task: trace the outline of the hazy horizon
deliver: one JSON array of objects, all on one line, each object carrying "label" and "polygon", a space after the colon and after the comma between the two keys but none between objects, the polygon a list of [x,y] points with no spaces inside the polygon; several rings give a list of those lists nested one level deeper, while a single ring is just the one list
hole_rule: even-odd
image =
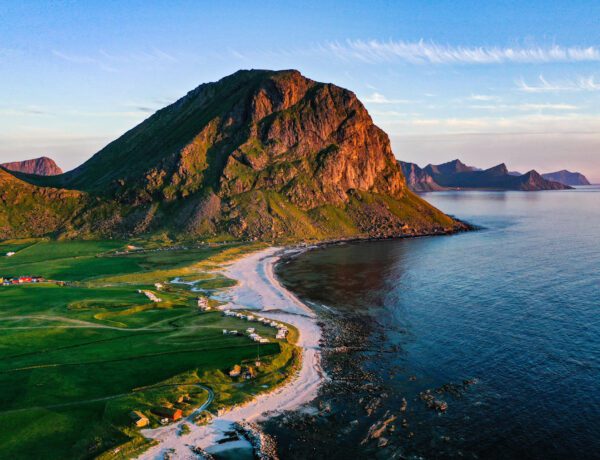
[{"label": "hazy horizon", "polygon": [[3,39],[0,45],[0,84],[4,92],[0,108],[0,162],[15,161],[45,155],[53,158],[65,170],[72,169],[157,110],[204,82],[215,81],[241,68],[296,68],[309,78],[333,83],[354,91],[366,106],[377,125],[389,134],[397,158],[422,165],[458,159],[483,168],[505,162],[511,170],[548,172],[563,169],[582,172],[594,183],[600,183],[600,73],[600,33],[593,20],[600,15],[600,5],[584,2],[549,6],[538,1],[525,5],[514,2],[472,8],[468,2],[405,3],[373,2],[308,2],[300,9],[274,2],[217,4],[181,2],[176,9],[169,2],[86,5],[68,2],[3,6]]}]

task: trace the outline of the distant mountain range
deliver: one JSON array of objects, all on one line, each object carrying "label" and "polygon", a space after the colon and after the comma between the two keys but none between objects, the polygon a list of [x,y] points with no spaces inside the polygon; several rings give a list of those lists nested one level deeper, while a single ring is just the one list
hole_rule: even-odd
[{"label": "distant mountain range", "polygon": [[392,151],[388,136],[374,124],[366,109],[354,93],[334,85],[310,80],[296,71],[247,70],[237,72],[216,82],[201,85],[174,103],[162,109],[108,145],[74,170],[54,176],[33,175],[35,168],[15,172],[0,168],[0,238],[49,235],[59,237],[124,237],[150,234],[189,239],[202,237],[255,240],[288,239],[323,239],[381,237],[443,233],[466,229],[465,225],[444,214],[410,191]]},{"label": "distant mountain range", "polygon": [[0,164],[0,166],[9,170],[22,173],[46,176],[58,175],[64,173],[59,166],[50,158],[44,156],[34,159]]},{"label": "distant mountain range", "polygon": [[413,191],[420,192],[456,189],[478,189],[531,191],[542,190],[562,190],[571,188],[570,186],[562,183],[544,178],[534,170],[524,174],[509,171],[505,164],[500,164],[494,167],[484,170],[472,166],[468,166],[457,159],[444,164],[436,165],[429,164],[424,169],[413,163],[399,162],[407,180],[407,184]]}]

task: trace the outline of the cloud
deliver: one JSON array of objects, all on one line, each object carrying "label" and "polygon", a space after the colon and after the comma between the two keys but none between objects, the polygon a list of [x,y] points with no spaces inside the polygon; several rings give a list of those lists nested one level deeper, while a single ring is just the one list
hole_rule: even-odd
[{"label": "cloud", "polygon": [[470,105],[469,108],[487,110],[507,110],[530,111],[553,110],[562,111],[577,110],[579,107],[575,105],[562,103],[524,103],[522,104],[488,104]]},{"label": "cloud", "polygon": [[402,134],[406,135],[419,134],[429,134],[434,135],[467,133],[471,134],[502,133],[582,133],[597,134],[600,130],[600,115],[582,115],[571,113],[558,113],[554,114],[538,113],[525,113],[511,116],[497,116],[453,118],[423,118],[387,120],[381,120],[377,122],[391,135]]},{"label": "cloud", "polygon": [[412,101],[401,99],[389,99],[381,93],[375,92],[370,95],[360,99],[365,103],[378,104],[396,104],[409,103]]},{"label": "cloud", "polygon": [[500,98],[496,96],[488,95],[472,94],[468,99],[476,101],[490,101],[497,100]]},{"label": "cloud", "polygon": [[541,75],[539,77],[539,82],[535,84],[529,84],[525,82],[523,78],[516,81],[517,88],[521,91],[529,93],[563,92],[592,91],[596,91],[600,90],[600,82],[597,83],[594,76],[580,77],[574,80],[569,80],[551,83]]},{"label": "cloud", "polygon": [[170,62],[168,63],[178,62],[177,58],[158,48],[153,48],[152,50],[132,53],[128,53],[114,54],[101,49],[97,55],[76,55],[57,50],[52,50],[53,55],[63,60],[71,63],[80,64],[95,65],[107,72],[117,72],[118,70],[113,66],[121,64],[121,66],[130,64],[145,63],[159,63]]},{"label": "cloud", "polygon": [[477,47],[446,45],[442,45],[422,40],[415,42],[402,41],[354,40],[349,39],[344,42],[329,42],[318,46],[318,51],[330,53],[343,60],[354,60],[369,63],[396,61],[402,61],[418,64],[490,64],[513,63],[591,62],[600,62],[600,48],[592,46],[588,47],[575,46],[571,47],[565,47],[557,45],[547,46],[519,47]]},{"label": "cloud", "polygon": [[80,64],[85,64],[96,65],[102,70],[109,72],[118,72],[115,68],[105,64],[101,60],[88,56],[77,55],[73,55],[56,50],[52,50],[52,54],[57,57],[63,60],[71,63]]}]

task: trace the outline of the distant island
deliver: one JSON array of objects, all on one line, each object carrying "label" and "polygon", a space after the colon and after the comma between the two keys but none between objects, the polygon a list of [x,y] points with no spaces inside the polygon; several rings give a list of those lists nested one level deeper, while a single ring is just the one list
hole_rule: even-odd
[{"label": "distant island", "polygon": [[563,170],[555,172],[543,174],[541,176],[545,179],[557,182],[567,185],[572,186],[580,186],[591,185],[588,179],[582,174],[578,172],[571,172],[567,170]]},{"label": "distant island", "polygon": [[[410,189],[416,192],[424,192],[465,189],[510,190],[527,191],[550,190],[564,190],[572,188],[571,185],[581,185],[565,183],[567,177],[572,180],[570,176],[559,173],[553,173],[541,176],[537,171],[532,170],[524,174],[508,170],[507,166],[503,163],[488,169],[483,169],[466,165],[457,159],[449,162],[437,165],[430,164],[423,168],[413,163],[399,161]],[[556,176],[563,179],[563,182],[552,178]],[[574,172],[584,179],[583,175]]]}]

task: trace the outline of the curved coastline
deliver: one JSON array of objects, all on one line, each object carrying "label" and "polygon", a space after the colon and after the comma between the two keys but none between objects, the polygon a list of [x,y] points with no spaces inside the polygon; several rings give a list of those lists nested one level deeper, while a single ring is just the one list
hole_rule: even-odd
[{"label": "curved coastline", "polygon": [[270,247],[241,258],[219,270],[224,275],[239,282],[219,296],[219,300],[228,302],[220,308],[251,310],[260,312],[261,316],[293,325],[299,332],[296,345],[301,349],[301,367],[288,382],[270,392],[262,393],[244,405],[236,406],[214,418],[208,425],[198,426],[189,422],[190,434],[180,435],[180,427],[188,419],[164,427],[142,430],[142,435],[159,443],[139,456],[140,459],[162,459],[168,451],[170,458],[195,458],[189,446],[199,447],[210,453],[213,449],[218,450],[218,440],[226,437],[225,433],[232,430],[234,423],[257,421],[283,411],[296,409],[316,398],[320,386],[325,377],[321,364],[321,353],[320,348],[321,330],[317,323],[315,313],[282,285],[274,274],[274,267],[280,257],[288,251],[278,247]]}]

